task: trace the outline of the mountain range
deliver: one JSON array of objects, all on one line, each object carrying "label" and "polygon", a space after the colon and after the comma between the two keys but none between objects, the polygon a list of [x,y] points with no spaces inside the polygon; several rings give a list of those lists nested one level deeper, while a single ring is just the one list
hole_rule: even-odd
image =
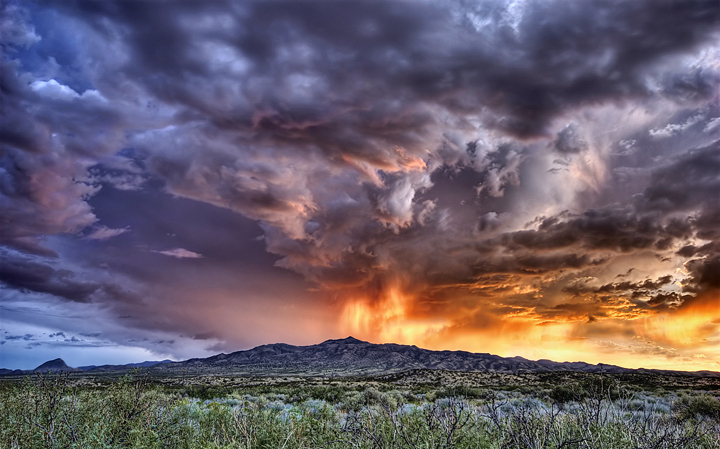
[{"label": "mountain range", "polygon": [[82,366],[75,368],[68,366],[62,358],[57,358],[46,362],[31,370],[22,370],[18,369],[14,370],[0,368],[0,376],[7,375],[25,375],[35,373],[62,372],[103,372],[128,370],[134,368],[148,368],[160,364],[171,362],[171,360],[155,361],[148,361],[137,363],[132,363],[121,365],[102,365],[98,366],[94,365]]},{"label": "mountain range", "polygon": [[[415,346],[394,344],[374,344],[350,337],[343,339],[331,339],[315,345],[297,346],[281,343],[258,346],[252,349],[220,354],[205,358],[195,358],[178,362],[165,361],[159,362],[145,362],[138,364],[82,367],[85,373],[119,371],[142,365],[148,374],[173,375],[225,374],[230,375],[307,375],[340,376],[387,374],[417,369],[425,369],[472,372],[535,373],[542,372],[633,373],[647,373],[667,375],[686,375],[706,377],[720,377],[720,373],[708,371],[689,372],[651,369],[631,369],[605,364],[594,365],[583,362],[556,362],[544,359],[534,361],[519,357],[505,357],[484,353],[474,353],[463,351],[437,351],[419,348]],[[60,358],[38,366],[35,371],[80,370],[67,367]],[[0,374],[18,374],[16,370],[0,370]]]},{"label": "mountain range", "polygon": [[315,345],[297,346],[281,343],[258,346],[253,349],[165,364],[153,367],[152,371],[162,373],[174,372],[192,374],[215,372],[223,372],[235,374],[322,375],[359,375],[382,374],[418,369],[519,373],[542,372],[638,373],[673,374],[720,377],[720,373],[707,371],[689,373],[678,371],[622,368],[614,365],[601,364],[595,365],[582,362],[556,362],[545,359],[534,361],[519,357],[502,357],[486,353],[474,353],[463,351],[437,351],[419,348],[413,345],[388,344],[375,344],[348,337],[344,339],[330,340]]}]

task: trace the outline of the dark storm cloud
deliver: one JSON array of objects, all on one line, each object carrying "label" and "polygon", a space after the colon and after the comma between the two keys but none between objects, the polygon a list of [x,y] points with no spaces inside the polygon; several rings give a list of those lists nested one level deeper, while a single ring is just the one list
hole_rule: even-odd
[{"label": "dark storm cloud", "polygon": [[[2,34],[3,58],[0,67],[0,90],[2,94],[3,118],[0,122],[0,202],[3,218],[0,222],[0,243],[34,254],[52,255],[53,251],[43,247],[38,238],[45,235],[76,233],[98,221],[86,200],[98,191],[99,176],[87,170],[101,161],[112,167],[122,158],[113,154],[121,150],[127,132],[141,121],[146,124],[152,121],[138,113],[130,116],[124,103],[110,101],[97,90],[88,88],[77,91],[53,78],[53,73],[61,69],[61,51],[51,38],[37,34],[31,22],[35,5],[6,2],[2,7],[16,22],[16,30],[24,29],[34,37],[31,44],[26,38],[20,42],[16,32]],[[68,37],[69,31],[63,23],[56,22],[57,29],[50,31],[43,25],[44,31],[56,35],[58,42]],[[31,69],[39,63],[52,68],[39,76]],[[43,46],[43,59],[32,51],[36,44]],[[20,15],[12,11],[24,11]],[[30,7],[30,12],[21,7]]]},{"label": "dark storm cloud", "polygon": [[[4,111],[9,119],[3,121],[0,130],[0,135],[4,147],[9,147],[36,154],[46,154],[50,152],[69,152],[79,156],[93,156],[118,151],[124,136],[123,129],[130,124],[122,119],[122,110],[110,103],[96,90],[87,90],[80,93],[52,79],[48,81],[34,80],[22,72],[22,65],[15,60],[3,59],[1,69],[0,80],[4,103]],[[10,52],[6,57],[14,55]]]},{"label": "dark storm cloud", "polygon": [[[717,222],[708,217],[716,217],[720,175],[716,165],[720,147],[715,143],[672,157],[650,170],[646,188],[623,205],[613,204],[579,213],[564,212],[550,217],[539,217],[527,225],[532,229],[501,233],[494,237],[484,239],[482,233],[473,237],[456,233],[454,240],[445,238],[423,234],[410,246],[415,252],[406,250],[395,256],[400,272],[414,274],[415,278],[437,287],[465,286],[481,297],[486,287],[494,295],[505,295],[507,303],[526,308],[544,319],[573,319],[589,315],[595,318],[607,316],[609,308],[627,316],[642,316],[650,310],[661,311],[692,303],[696,294],[716,289],[720,278],[719,251],[716,234]],[[685,258],[687,274],[679,279],[676,272],[639,281],[631,269],[621,275],[625,280],[601,284],[566,283],[574,279],[570,273],[594,275],[593,267],[609,267],[619,256],[636,257],[640,254],[652,255],[658,259],[669,260],[675,253]],[[564,295],[583,301],[593,297],[602,302],[583,302],[559,308],[538,298]],[[527,284],[537,286],[531,302],[511,293],[514,287]],[[520,278],[501,280],[505,288],[496,289],[488,278],[500,274],[511,274]],[[675,285],[678,279],[682,281],[682,291]],[[430,261],[420,254],[432,254]],[[700,245],[688,245],[692,242],[707,242]],[[565,276],[565,281],[557,281],[558,276]],[[468,246],[462,247],[464,237]]]},{"label": "dark storm cloud", "polygon": [[[117,151],[118,138],[106,132],[118,124],[111,106],[91,94],[79,95],[67,87],[59,86],[53,79],[49,82],[37,81],[30,85],[18,75],[19,67],[15,62],[3,61],[2,88],[4,110],[0,140],[0,202],[4,216],[0,223],[0,242],[34,253],[47,254],[53,253],[37,243],[36,237],[44,235],[77,232],[97,221],[86,201],[97,189],[83,181],[87,176],[85,163],[79,157],[96,156],[105,151]],[[121,133],[117,127],[112,133]]]},{"label": "dark storm cloud", "polygon": [[694,290],[720,287],[720,236],[718,229],[720,214],[720,142],[716,141],[709,146],[691,151],[653,173],[649,187],[644,191],[641,199],[643,207],[652,210],[660,210],[668,214],[688,212],[692,213],[688,221],[692,225],[697,240],[709,242],[699,246],[688,245],[678,249],[678,254],[695,258],[688,261],[687,266],[691,276],[685,288]]},{"label": "dark storm cloud", "polygon": [[[626,281],[593,286],[581,283],[572,284],[564,286],[562,291],[570,295],[574,299],[582,301],[586,298],[590,297],[607,305],[625,302],[626,312],[636,309],[641,312],[649,307],[657,309],[666,308],[670,306],[677,306],[687,300],[691,300],[693,296],[689,294],[684,294],[666,290],[673,281],[673,275],[666,275],[656,279],[647,279],[637,282]],[[601,309],[595,304],[586,302],[578,305],[582,305],[597,317]]]},{"label": "dark storm cloud", "polygon": [[[379,299],[394,279],[423,298],[424,306],[441,308],[450,289],[500,298],[513,307],[559,317],[606,318],[605,306],[564,303],[575,276],[592,277],[623,257],[687,258],[686,292],[699,292],[716,285],[718,227],[718,147],[713,140],[719,75],[714,55],[720,30],[720,5],[713,0],[499,2],[326,2],[308,1],[108,2],[79,0],[6,3],[4,13],[2,77],[3,114],[0,156],[0,243],[27,253],[58,256],[55,261],[20,255],[2,274],[5,285],[75,301],[110,302],[136,326],[204,335],[207,329],[188,317],[158,319],[140,308],[169,312],[174,290],[221,288],[228,299],[247,287],[228,273],[256,264],[269,274],[273,262],[331,290],[359,290]],[[628,308],[669,307],[687,299],[658,274],[628,274],[621,283],[599,280],[581,293],[627,298]],[[631,117],[622,123],[602,120],[609,110]],[[86,271],[65,267],[70,257],[84,262]],[[47,235],[64,235],[63,244],[42,244]]]},{"label": "dark storm cloud", "polygon": [[716,289],[720,288],[720,254],[715,254],[704,259],[695,259],[688,262],[688,267],[693,277],[692,280],[695,285],[700,288],[712,288]]},{"label": "dark storm cloud", "polygon": [[[595,289],[591,290],[595,293],[629,292],[652,290],[657,289],[672,282],[672,276],[667,275],[655,280],[647,279],[641,282],[632,282],[628,281],[616,283],[605,284]],[[573,293],[582,293],[588,290],[574,289]],[[570,288],[566,288],[566,291],[570,291]]]},{"label": "dark storm cloud", "polygon": [[647,302],[648,305],[652,307],[665,307],[669,305],[676,306],[692,300],[693,296],[689,294],[682,294],[675,292],[671,292],[669,293],[658,293],[650,297],[650,298]]},{"label": "dark storm cloud", "polygon": [[80,281],[75,279],[74,273],[64,269],[57,270],[49,265],[38,262],[23,256],[14,256],[7,252],[3,252],[0,256],[0,282],[11,288],[49,294],[72,301],[81,302],[88,302],[91,296],[100,286],[94,283]]},{"label": "dark storm cloud", "polygon": [[[137,292],[116,282],[104,280],[96,280],[99,276],[97,270],[79,268],[53,258],[31,256],[12,250],[0,250],[0,284],[5,292],[36,293],[48,294],[54,297],[78,303],[101,303],[111,307],[116,307],[123,310],[142,308],[144,304],[144,300]],[[118,278],[119,283],[123,280]]]},{"label": "dark storm cloud", "polygon": [[7,340],[24,340],[26,341],[35,339],[35,335],[31,334],[26,334],[24,335],[6,335],[4,338]]},{"label": "dark storm cloud", "polygon": [[[460,115],[491,111],[486,123],[521,137],[544,135],[551,120],[577,106],[651,95],[653,90],[646,82],[652,68],[674,54],[690,50],[716,36],[720,10],[713,0],[634,2],[599,0],[568,5],[564,2],[529,3],[521,9],[500,2],[452,3],[443,8],[427,3],[365,2],[322,3],[309,1],[291,2],[221,2],[183,3],[169,13],[165,5],[152,2],[51,2],[100,30],[106,37],[120,28],[132,57],[118,76],[142,77],[146,72],[154,75],[142,81],[160,100],[187,106],[186,119],[203,117],[220,129],[254,128],[256,138],[319,147],[330,154],[349,154],[378,163],[391,157],[383,145],[414,147],[423,143],[418,129],[437,120],[424,105],[433,104]],[[714,90],[713,72],[696,69],[691,73],[666,71],[659,82],[663,93],[676,97],[709,97]],[[222,59],[235,56],[240,61],[241,79],[217,84],[215,93],[193,83],[211,76],[232,76],[231,66],[222,64]]]},{"label": "dark storm cloud", "polygon": [[588,145],[578,134],[577,126],[570,124],[557,134],[557,138],[554,143],[554,148],[559,152],[563,154],[571,153],[579,153],[587,149]]},{"label": "dark storm cloud", "polygon": [[0,155],[0,201],[3,211],[3,217],[0,223],[0,242],[22,248],[32,246],[33,238],[43,235],[78,231],[95,222],[96,218],[84,199],[96,190],[91,186],[74,181],[73,177],[81,171],[76,162],[51,154],[43,156],[31,156],[24,152],[5,147]]},{"label": "dark storm cloud", "polygon": [[645,190],[640,200],[640,208],[647,210],[655,210],[665,212],[682,212],[701,208],[701,213],[698,217],[698,225],[702,227],[702,231],[710,231],[710,226],[720,209],[720,178],[720,140],[704,148],[693,149],[653,172],[649,185]]},{"label": "dark storm cloud", "polygon": [[[712,220],[720,209],[720,144],[716,142],[706,147],[692,150],[671,160],[651,172],[649,184],[641,195],[635,196],[634,203],[621,207],[614,205],[598,209],[590,209],[579,215],[564,213],[540,220],[536,229],[518,231],[502,235],[497,242],[503,249],[521,257],[528,251],[538,255],[547,252],[563,251],[572,254],[613,253],[630,253],[645,250],[661,254],[674,249],[683,257],[693,258],[688,264],[691,276],[686,287],[690,289],[717,287],[720,276],[718,269],[717,221]],[[594,293],[626,291],[653,292],[671,281],[667,275],[653,281],[611,283],[593,289]],[[684,245],[693,238],[712,242],[700,246]],[[581,292],[565,287],[567,292],[589,293],[585,289]]]},{"label": "dark storm cloud", "polygon": [[541,251],[576,248],[588,251],[609,250],[619,252],[626,252],[644,249],[665,249],[673,239],[689,238],[692,234],[692,225],[686,221],[679,219],[669,219],[665,223],[660,215],[640,215],[631,207],[611,207],[600,209],[591,209],[578,216],[569,216],[565,214],[543,219],[536,230],[519,231],[503,236],[503,245],[512,251],[524,250]]},{"label": "dark storm cloud", "polygon": [[[501,128],[515,137],[543,136],[553,119],[583,105],[617,101],[654,94],[645,82],[668,55],[691,50],[710,39],[716,30],[720,12],[712,1],[621,2],[597,1],[562,7],[551,3],[531,4],[519,9],[497,2],[439,7],[429,4],[346,2],[341,4],[310,2],[185,2],[169,11],[162,3],[114,2],[41,2],[75,18],[84,33],[106,43],[89,45],[87,56],[107,62],[88,67],[84,75],[96,88],[80,94],[53,81],[35,83],[33,92],[15,76],[9,76],[8,98],[17,110],[33,117],[25,121],[59,137],[64,154],[104,154],[124,141],[120,129],[132,126],[119,89],[130,81],[148,94],[146,109],[172,108],[165,120],[172,127],[137,134],[130,143],[146,151],[150,168],[166,180],[172,192],[236,210],[280,230],[279,238],[289,238],[295,242],[268,242],[270,249],[287,257],[286,266],[299,257],[296,240],[311,237],[311,248],[298,249],[312,265],[325,265],[349,245],[357,253],[369,237],[386,232],[383,226],[323,223],[346,212],[402,227],[431,214],[434,204],[413,204],[417,194],[433,185],[427,176],[408,172],[418,157],[456,160],[457,151],[438,150],[466,145],[442,133],[453,128],[468,128],[467,114],[477,114],[486,126]],[[481,189],[492,196],[502,196],[505,186],[520,183],[512,166],[522,159],[476,158],[475,168],[488,173]],[[75,221],[25,231],[29,235],[77,231],[95,220],[88,209]],[[585,143],[569,127],[558,135],[558,152],[578,152]],[[27,130],[23,150],[37,152],[50,145]],[[30,209],[27,215],[53,215],[54,211]],[[680,80],[688,77],[683,71],[662,76]],[[85,167],[68,167],[65,180]],[[445,111],[451,122],[438,122],[438,111]],[[377,168],[390,172],[384,179],[373,173]],[[67,194],[82,204],[83,194]],[[665,35],[668,26],[674,30],[671,40]],[[290,167],[274,163],[285,158]]]},{"label": "dark storm cloud", "polygon": [[685,104],[692,102],[698,102],[711,99],[716,91],[720,78],[717,72],[698,68],[698,69],[681,74],[668,74],[662,81],[662,94],[680,103]]}]

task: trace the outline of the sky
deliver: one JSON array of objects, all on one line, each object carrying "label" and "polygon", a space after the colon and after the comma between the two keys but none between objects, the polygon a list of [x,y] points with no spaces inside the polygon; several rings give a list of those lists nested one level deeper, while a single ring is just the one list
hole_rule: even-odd
[{"label": "sky", "polygon": [[1,0],[0,5],[2,116],[0,134],[0,367],[28,369],[59,356],[71,366],[210,356],[277,342],[304,345],[350,336],[377,343],[394,342],[422,347],[648,368],[720,371],[720,3],[716,0],[498,0],[398,1],[364,0],[179,1]]}]

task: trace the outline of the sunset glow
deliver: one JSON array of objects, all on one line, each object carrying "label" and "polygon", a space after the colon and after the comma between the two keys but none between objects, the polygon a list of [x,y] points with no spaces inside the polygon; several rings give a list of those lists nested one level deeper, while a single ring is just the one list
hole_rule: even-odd
[{"label": "sunset glow", "polygon": [[374,303],[366,300],[352,301],[346,303],[339,332],[358,336],[365,339],[380,342],[393,342],[401,344],[415,344],[426,341],[443,330],[447,323],[443,318],[428,317],[422,318],[410,316],[411,308],[415,301],[411,298],[407,297],[396,287],[391,287],[382,292],[383,296]]}]

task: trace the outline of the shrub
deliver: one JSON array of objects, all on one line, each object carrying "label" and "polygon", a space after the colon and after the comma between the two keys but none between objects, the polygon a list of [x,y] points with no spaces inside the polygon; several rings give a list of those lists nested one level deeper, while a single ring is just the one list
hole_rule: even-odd
[{"label": "shrub", "polygon": [[578,394],[577,390],[569,387],[565,385],[559,385],[552,388],[549,393],[548,396],[554,401],[561,404],[576,400],[580,397],[586,394],[584,391],[582,395]]},{"label": "shrub", "polygon": [[335,385],[325,386],[314,388],[310,394],[313,399],[323,400],[329,403],[333,404],[340,403],[343,399],[345,395],[345,390],[339,386]]},{"label": "shrub", "polygon": [[714,397],[707,395],[701,395],[692,397],[688,396],[683,396],[678,399],[675,404],[674,409],[680,419],[687,419],[708,418],[720,422],[720,400]]},{"label": "shrub", "polygon": [[[458,449],[483,448],[492,449],[531,448],[538,449],[651,448],[720,449],[720,400],[711,396],[682,396],[674,402],[672,413],[668,397],[658,398],[640,392],[629,398],[613,400],[606,389],[607,383],[585,385],[585,394],[595,393],[583,400],[567,402],[563,407],[542,401],[539,394],[487,390],[487,400],[467,402],[467,396],[481,394],[482,390],[458,388],[427,392],[427,396],[414,396],[420,404],[408,404],[408,395],[387,385],[385,393],[371,386],[359,391],[332,386],[315,389],[311,386],[294,386],[284,394],[259,394],[260,388],[236,392],[230,397],[202,400],[178,394],[163,394],[136,373],[100,388],[77,388],[71,376],[43,375],[17,386],[0,388],[0,448],[17,449],[131,449],[258,448],[390,449],[431,448]],[[347,406],[343,408],[313,396],[337,397],[341,394]],[[553,387],[548,395],[567,395],[567,391]],[[291,402],[292,395],[308,397],[302,402]],[[450,395],[452,391],[463,393],[462,397]]]},{"label": "shrub", "polygon": [[438,398],[451,397],[459,397],[469,399],[486,399],[488,395],[486,392],[478,388],[469,387],[469,386],[460,385],[444,389],[438,392],[437,395]]}]

